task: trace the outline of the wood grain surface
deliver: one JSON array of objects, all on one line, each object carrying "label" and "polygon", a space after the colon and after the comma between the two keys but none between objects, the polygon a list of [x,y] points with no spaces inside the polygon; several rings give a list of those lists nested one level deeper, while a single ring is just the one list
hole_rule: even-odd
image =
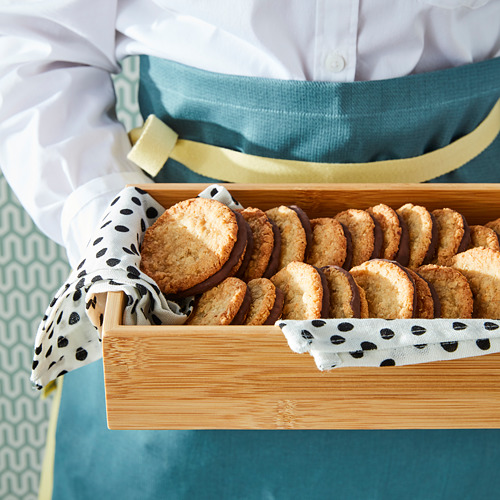
[{"label": "wood grain surface", "polygon": [[[123,294],[109,293],[104,323],[103,348],[108,426],[113,429],[389,429],[416,428],[500,428],[500,354],[402,367],[362,368],[343,368],[326,372],[319,372],[311,355],[292,353],[280,329],[274,326],[250,327],[157,326],[139,327],[122,325]],[[407,202],[424,205],[431,209],[448,207],[460,210],[471,224],[484,223],[500,216],[500,185],[442,185],[342,185],[260,186],[230,185],[231,194],[244,205],[266,209],[279,204],[298,204],[312,217],[329,215],[346,208],[363,208],[383,202],[396,208]],[[207,185],[142,185],[165,207],[198,194]]]}]

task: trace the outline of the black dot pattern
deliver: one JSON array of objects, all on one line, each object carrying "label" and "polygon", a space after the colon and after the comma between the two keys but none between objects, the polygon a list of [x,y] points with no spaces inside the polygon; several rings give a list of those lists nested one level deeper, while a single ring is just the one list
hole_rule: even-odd
[{"label": "black dot pattern", "polygon": [[376,367],[397,366],[443,360],[477,356],[493,352],[500,352],[500,321],[475,319],[469,320],[437,319],[435,320],[328,319],[324,320],[300,321],[282,320],[277,324],[283,332],[291,349],[298,353],[308,352],[314,357],[317,367],[321,370],[351,366],[367,366]]},{"label": "black dot pattern", "polygon": [[[51,301],[37,331],[32,366],[32,382],[35,387],[42,388],[50,381],[70,371],[102,357],[101,333],[104,320],[104,293],[111,290],[121,290],[128,296],[123,319],[128,324],[160,325],[183,323],[192,310],[194,301],[188,297],[178,304],[165,298],[156,284],[140,271],[140,247],[145,231],[163,212],[164,208],[143,190],[135,187],[127,187],[114,197],[90,242],[83,258]],[[232,208],[243,208],[224,187],[213,185],[198,195],[207,198],[214,198]]]}]

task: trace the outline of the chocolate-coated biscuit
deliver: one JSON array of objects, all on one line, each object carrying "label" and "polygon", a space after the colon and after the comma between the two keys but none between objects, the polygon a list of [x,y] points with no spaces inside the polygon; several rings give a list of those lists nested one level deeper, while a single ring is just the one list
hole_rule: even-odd
[{"label": "chocolate-coated biscuit", "polygon": [[428,264],[420,267],[417,271],[427,282],[433,286],[435,291],[439,298],[442,318],[471,318],[473,309],[473,296],[468,282],[465,276],[460,272],[454,268],[432,264]]},{"label": "chocolate-coated biscuit", "polygon": [[244,323],[246,325],[273,325],[281,316],[284,303],[284,295],[269,279],[259,278],[247,282],[251,293],[252,299],[247,317]]},{"label": "chocolate-coated biscuit", "polygon": [[497,219],[490,221],[485,224],[485,226],[494,230],[495,232],[499,237],[500,239],[500,218],[497,218]]},{"label": "chocolate-coated biscuit", "polygon": [[464,216],[458,212],[449,208],[444,208],[431,211],[434,217],[438,227],[438,239],[436,253],[432,263],[439,265],[448,265],[452,257],[456,254],[467,250],[470,244],[470,229]]},{"label": "chocolate-coated biscuit", "polygon": [[328,318],[368,318],[368,307],[364,291],[359,287],[354,278],[348,271],[338,266],[326,266],[321,268],[326,278],[328,284],[330,295],[330,304]]},{"label": "chocolate-coated biscuit", "polygon": [[389,261],[381,259],[374,259],[363,263],[351,269],[350,273],[355,279],[357,284],[364,290],[368,304],[370,318],[398,319],[413,318],[417,312],[417,296],[415,283],[407,269],[394,261]]},{"label": "chocolate-coated biscuit", "polygon": [[433,216],[425,207],[408,203],[396,210],[396,211],[402,218],[406,224],[408,229],[409,235],[410,255],[407,267],[412,268],[420,267],[420,265],[430,263],[435,253],[438,236],[438,228]]},{"label": "chocolate-coated biscuit", "polygon": [[352,241],[352,261],[351,266],[356,266],[370,259],[379,257],[382,245],[382,231],[376,219],[370,215],[366,210],[348,209],[335,215],[335,219],[347,227],[350,233]]},{"label": "chocolate-coated biscuit", "polygon": [[387,205],[383,204],[379,204],[369,208],[367,210],[378,222],[382,230],[383,238],[383,242],[380,257],[384,259],[398,261],[402,266],[407,266],[409,262],[410,251],[409,240],[409,234],[407,226],[402,217],[393,209]]},{"label": "chocolate-coated biscuit", "polygon": [[322,272],[313,266],[302,262],[291,262],[271,278],[272,283],[284,293],[284,303],[282,315],[282,319],[293,319],[297,320],[314,319],[319,319],[327,316],[329,305],[328,285]]},{"label": "chocolate-coated biscuit", "polygon": [[417,311],[415,317],[426,319],[434,319],[436,308],[440,311],[440,307],[435,305],[435,297],[432,292],[431,287],[427,281],[416,272],[408,268],[407,269],[415,282],[417,298]]},{"label": "chocolate-coated biscuit", "polygon": [[147,228],[141,248],[141,269],[154,280],[164,294],[184,296],[202,293],[225,279],[239,263],[247,243],[247,227],[242,216],[234,212],[225,205],[213,199],[195,198],[177,203],[165,211],[151,227]]},{"label": "chocolate-coated biscuit", "polygon": [[347,240],[342,225],[334,218],[323,218],[311,219],[312,235],[312,242],[306,257],[306,262],[312,265],[320,268],[328,265],[343,266],[347,256],[348,248]]},{"label": "chocolate-coated biscuit", "polygon": [[193,311],[188,319],[186,324],[191,325],[227,325],[231,324],[236,325],[243,324],[249,309],[251,301],[251,294],[249,288],[241,279],[230,277],[225,279],[222,283],[204,293],[198,298]]},{"label": "chocolate-coated biscuit", "polygon": [[477,247],[458,254],[453,257],[450,265],[464,274],[468,281],[474,297],[473,318],[479,318],[500,319],[500,252],[487,248]]},{"label": "chocolate-coated biscuit", "polygon": [[266,211],[266,215],[274,222],[279,229],[281,237],[281,249],[278,269],[281,269],[291,262],[297,261],[304,262],[308,241],[310,240],[312,231],[308,234],[301,218],[303,212],[297,210],[297,207],[279,206]]},{"label": "chocolate-coated biscuit", "polygon": [[274,248],[274,240],[273,227],[270,220],[264,212],[257,208],[248,207],[243,210],[238,210],[248,223],[252,233],[253,238],[253,248],[249,258],[248,264],[244,273],[238,273],[238,277],[248,282],[248,281],[262,277],[268,267]]},{"label": "chocolate-coated biscuit", "polygon": [[469,226],[470,232],[470,243],[469,248],[481,247],[490,248],[499,252],[500,250],[499,236],[492,228],[480,225],[473,225]]}]

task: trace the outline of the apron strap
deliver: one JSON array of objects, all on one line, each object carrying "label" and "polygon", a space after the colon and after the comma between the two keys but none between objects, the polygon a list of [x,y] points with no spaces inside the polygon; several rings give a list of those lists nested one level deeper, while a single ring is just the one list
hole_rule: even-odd
[{"label": "apron strap", "polygon": [[314,181],[320,183],[414,183],[425,182],[458,169],[477,156],[493,142],[500,130],[500,98],[488,115],[475,130],[442,148],[416,157],[383,161],[360,163],[319,163],[303,161],[276,159],[251,155],[221,147],[178,138],[177,134],[153,114],[148,117],[142,128],[132,130],[129,134],[133,147],[127,157],[153,177],[157,175],[169,157],[184,165],[195,173],[227,182],[244,183],[306,183]]}]

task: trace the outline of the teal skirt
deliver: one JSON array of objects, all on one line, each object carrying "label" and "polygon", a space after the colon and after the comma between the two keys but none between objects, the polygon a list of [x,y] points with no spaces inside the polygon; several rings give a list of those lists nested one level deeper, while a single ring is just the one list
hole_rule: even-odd
[{"label": "teal skirt", "polygon": [[[106,424],[102,364],[97,362],[65,375],[57,427],[53,498],[59,500],[82,499],[317,499],[444,499],[497,498],[500,484],[496,466],[500,461],[500,430],[307,431],[289,430],[265,431],[108,431]],[[157,114],[184,138],[214,144],[262,156],[326,162],[363,162],[415,156],[444,146],[476,128],[500,96],[500,59],[454,69],[386,81],[345,84],[314,82],[286,82],[257,78],[234,77],[205,72],[163,60],[142,58],[140,99],[143,115]],[[498,137],[486,151],[458,170],[433,180],[437,182],[500,182],[500,141]],[[164,182],[202,182],[216,180],[196,175],[184,166],[169,160],[157,179]]]}]

